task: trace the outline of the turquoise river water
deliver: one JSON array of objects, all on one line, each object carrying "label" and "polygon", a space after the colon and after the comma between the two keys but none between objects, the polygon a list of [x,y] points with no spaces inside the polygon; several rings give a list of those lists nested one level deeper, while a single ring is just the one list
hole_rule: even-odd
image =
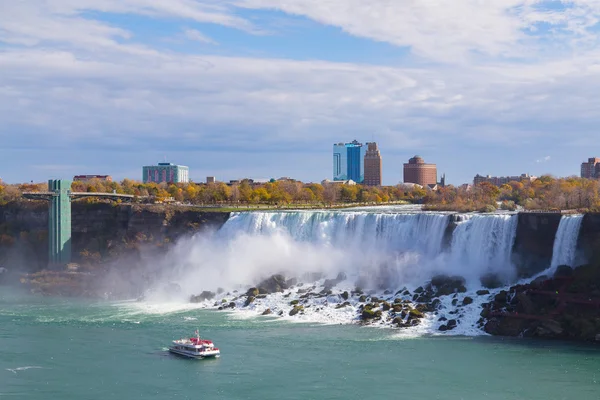
[{"label": "turquoise river water", "polygon": [[[132,302],[111,303],[44,298],[17,293],[0,288],[0,398],[31,399],[363,399],[600,399],[600,353],[597,347],[560,343],[484,337],[401,337],[393,330],[345,325],[328,326],[285,322],[263,317],[244,319],[232,314],[190,308],[186,306],[169,304],[151,305]],[[214,360],[189,360],[168,354],[165,350],[170,340],[192,334],[197,329],[222,349],[222,358]]]}]

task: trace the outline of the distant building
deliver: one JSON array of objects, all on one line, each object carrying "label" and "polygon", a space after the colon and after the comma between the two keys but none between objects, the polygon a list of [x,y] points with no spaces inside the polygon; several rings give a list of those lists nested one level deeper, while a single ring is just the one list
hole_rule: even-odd
[{"label": "distant building", "polygon": [[362,183],[364,180],[364,159],[366,152],[366,147],[362,144],[355,140],[350,143],[339,143],[333,145],[333,181],[343,181],[352,180],[357,183]]},{"label": "distant building", "polygon": [[420,156],[417,155],[410,159],[409,162],[404,164],[404,183],[415,183],[424,187],[427,186],[433,186],[437,185],[437,168],[436,164],[426,164]]},{"label": "distant building", "polygon": [[473,184],[477,185],[483,182],[487,182],[492,184],[496,186],[500,186],[504,184],[508,183],[512,181],[520,182],[527,181],[531,182],[537,179],[537,177],[526,174],[522,174],[518,176],[493,177],[489,175],[485,176],[478,175],[474,176]]},{"label": "distant building", "polygon": [[364,179],[363,183],[368,186],[382,186],[382,159],[376,142],[371,143],[367,143],[367,150],[364,157]]},{"label": "distant building", "polygon": [[175,165],[171,163],[158,163],[158,166],[143,166],[143,182],[148,183],[152,182],[157,183],[165,182],[170,183],[189,183],[189,169],[187,166]]},{"label": "distant building", "polygon": [[108,175],[77,175],[73,177],[73,181],[86,182],[90,181],[95,179],[103,181],[112,182],[112,177]]},{"label": "distant building", "polygon": [[331,184],[342,185],[355,186],[357,183],[355,181],[351,180],[342,180],[332,181],[328,179],[326,179],[320,182],[322,183],[320,184],[325,185]]},{"label": "distant building", "polygon": [[581,178],[594,179],[600,178],[600,158],[593,157],[595,158],[589,158],[588,161],[581,164]]},{"label": "distant building", "polygon": [[209,176],[206,178],[206,182],[207,184],[216,183],[216,178],[213,176]]}]

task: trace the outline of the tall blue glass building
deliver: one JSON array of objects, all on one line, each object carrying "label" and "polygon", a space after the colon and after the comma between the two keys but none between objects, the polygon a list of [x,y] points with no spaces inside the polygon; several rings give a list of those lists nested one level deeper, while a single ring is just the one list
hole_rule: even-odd
[{"label": "tall blue glass building", "polygon": [[333,181],[339,181],[352,180],[358,183],[362,183],[364,180],[364,158],[366,153],[367,147],[355,140],[350,143],[339,143],[333,145]]}]

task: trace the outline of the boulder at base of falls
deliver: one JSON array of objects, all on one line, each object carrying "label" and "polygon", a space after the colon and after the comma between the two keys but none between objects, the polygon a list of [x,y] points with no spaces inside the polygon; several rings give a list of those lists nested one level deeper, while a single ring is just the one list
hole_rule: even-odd
[{"label": "boulder at base of falls", "polygon": [[280,274],[275,274],[268,278],[258,284],[258,288],[266,294],[269,294],[278,292],[282,292],[289,287],[286,280],[284,276]]},{"label": "boulder at base of falls", "polygon": [[251,288],[246,292],[246,296],[256,296],[260,294],[260,292],[258,288]]},{"label": "boulder at base of falls", "polygon": [[268,308],[260,315],[268,315],[272,314],[272,312],[270,308]]},{"label": "boulder at base of falls", "polygon": [[192,295],[190,298],[190,302],[193,303],[199,303],[204,301],[213,299],[215,297],[215,293],[208,291],[203,291],[201,294],[196,296]]},{"label": "boulder at base of falls", "polygon": [[363,320],[380,319],[382,315],[382,311],[380,310],[375,310],[377,311],[368,308],[364,308],[362,312],[361,317]]},{"label": "boulder at base of falls", "polygon": [[432,296],[430,297],[435,297],[453,294],[459,292],[461,293],[466,292],[465,282],[464,278],[459,276],[438,275],[433,277],[430,284],[432,287]]},{"label": "boulder at base of falls", "polygon": [[351,305],[350,303],[346,301],[347,302],[341,303],[343,304],[339,304],[334,308],[336,309],[340,309]]},{"label": "boulder at base of falls", "polygon": [[492,273],[488,273],[488,274],[483,275],[480,279],[481,284],[484,288],[489,289],[495,289],[504,286],[503,282],[497,274]]},{"label": "boulder at base of falls", "polygon": [[290,309],[289,316],[294,316],[298,314],[300,312],[304,310],[304,307],[301,305],[295,305],[291,311]]},{"label": "boulder at base of falls", "polygon": [[245,302],[244,306],[248,306],[255,301],[255,297],[253,296],[248,296],[247,300]]}]

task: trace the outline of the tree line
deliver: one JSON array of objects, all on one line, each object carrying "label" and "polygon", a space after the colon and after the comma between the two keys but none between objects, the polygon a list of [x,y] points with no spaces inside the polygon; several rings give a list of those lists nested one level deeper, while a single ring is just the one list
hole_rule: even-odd
[{"label": "tree line", "polygon": [[[425,197],[426,191],[421,188],[406,188],[401,185],[395,186],[371,187],[359,185],[350,186],[333,183],[320,184],[316,183],[304,183],[290,180],[276,181],[259,184],[246,180],[230,185],[221,182],[204,184],[200,183],[143,183],[127,179],[120,182],[95,179],[85,182],[73,182],[71,190],[75,192],[128,194],[136,196],[140,202],[176,202],[195,205],[241,204],[246,205],[262,204],[279,205],[309,204],[314,205],[334,205],[348,203],[384,203],[402,201],[417,201]],[[19,200],[24,192],[39,192],[47,190],[47,183],[32,184],[7,185],[0,183],[0,204]]]},{"label": "tree line", "polygon": [[492,211],[497,209],[514,210],[521,208],[527,210],[548,210],[552,211],[565,210],[576,210],[594,212],[600,211],[600,180],[586,179],[576,177],[556,178],[549,175],[545,175],[532,181],[511,181],[499,187],[487,182],[468,187],[464,186],[458,187],[448,186],[435,191],[428,192],[423,201],[429,210],[480,211]]},{"label": "tree line", "polygon": [[[528,210],[569,210],[600,211],[600,181],[575,177],[559,178],[546,175],[532,181],[513,181],[499,187],[487,182],[476,185],[448,186],[432,190],[416,186],[403,185],[375,187],[357,185],[351,186],[332,183],[322,184],[283,180],[259,184],[246,180],[230,185],[218,182],[206,184],[193,182],[184,184],[146,183],[125,179],[120,182],[112,182],[95,179],[87,182],[73,182],[72,190],[78,192],[112,192],[134,195],[142,202],[166,202],[171,201],[195,205],[250,205],[265,204],[274,206],[291,205],[303,205],[326,206],[359,203],[381,204],[402,201],[424,204],[426,209],[456,211],[493,211],[497,209],[514,210],[521,208]],[[21,200],[23,192],[47,191],[46,183],[9,185],[0,182],[0,204]]]}]

